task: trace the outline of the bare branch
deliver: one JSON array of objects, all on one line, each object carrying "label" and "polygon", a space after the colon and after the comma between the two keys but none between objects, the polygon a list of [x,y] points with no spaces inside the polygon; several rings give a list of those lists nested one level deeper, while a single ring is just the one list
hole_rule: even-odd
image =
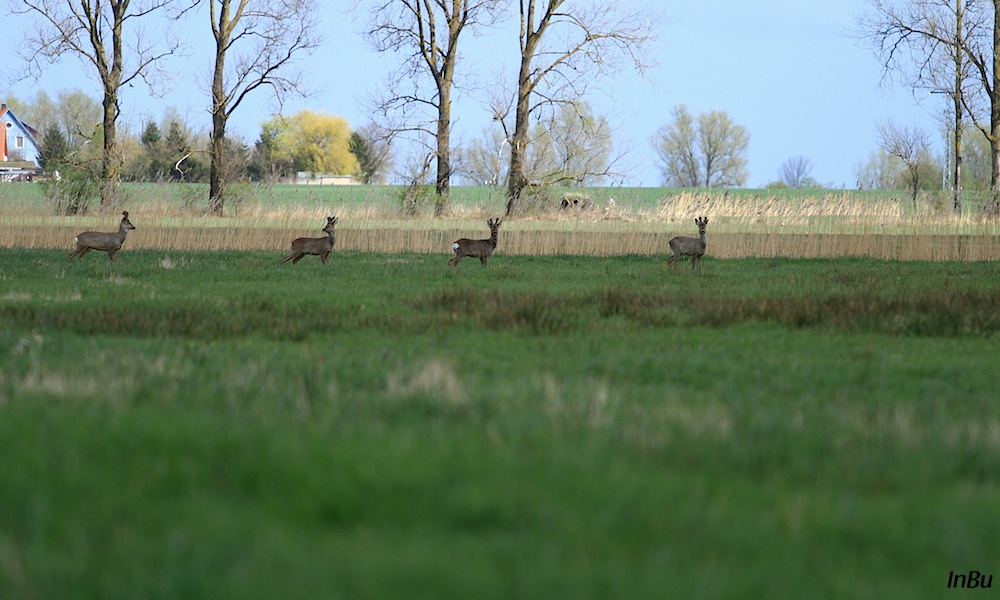
[{"label": "bare branch", "polygon": [[[617,3],[596,2],[589,6],[569,5],[566,0],[519,0],[521,53],[516,94],[514,130],[510,137],[511,160],[508,178],[508,214],[513,212],[523,189],[529,184],[526,161],[530,139],[529,120],[543,118],[573,104],[585,94],[595,75],[618,71],[629,65],[642,74],[648,65],[645,50],[646,45],[654,39],[652,14],[648,12],[623,10]],[[536,5],[541,2],[541,11]]]},{"label": "bare branch", "polygon": [[[389,77],[383,94],[373,102],[384,127],[396,122],[400,133],[409,132],[432,137],[437,168],[435,183],[439,200],[435,212],[440,213],[448,199],[452,170],[451,157],[452,95],[459,79],[457,75],[460,41],[465,30],[491,26],[502,12],[504,0],[372,0],[371,19],[364,34],[376,50],[383,53],[392,52],[402,57],[398,67]],[[425,140],[419,139],[417,143],[426,144]]]},{"label": "bare branch", "polygon": [[102,191],[102,207],[109,206],[113,199],[121,162],[116,136],[117,122],[120,113],[119,90],[141,78],[155,94],[164,74],[160,69],[161,60],[179,51],[179,44],[168,35],[147,35],[141,26],[145,19],[172,6],[176,0],[11,0],[13,13],[30,17],[34,29],[27,32],[18,50],[26,68],[25,76],[38,78],[47,65],[72,55],[91,67],[102,87],[103,128],[102,176],[105,181]]},{"label": "bare branch", "polygon": [[227,120],[249,95],[260,89],[269,87],[281,105],[289,94],[305,94],[302,75],[294,70],[296,59],[301,55],[311,53],[320,43],[316,18],[318,6],[315,0],[209,0],[211,28],[216,46],[212,85],[212,121],[210,195],[210,208],[214,214],[221,215],[225,204],[225,140]]}]

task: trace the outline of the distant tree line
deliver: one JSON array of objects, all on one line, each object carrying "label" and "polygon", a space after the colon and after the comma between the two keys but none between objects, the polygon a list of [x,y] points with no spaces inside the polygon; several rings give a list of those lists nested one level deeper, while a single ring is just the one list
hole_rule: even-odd
[{"label": "distant tree line", "polygon": [[[233,181],[276,181],[300,172],[351,175],[366,183],[384,182],[390,164],[387,150],[370,137],[366,129],[352,131],[344,118],[306,110],[286,117],[278,116],[262,123],[258,140],[251,146],[237,136],[226,136],[227,179]],[[42,168],[70,178],[75,175],[99,179],[102,165],[99,122],[101,109],[97,102],[80,91],[62,92],[54,99],[42,90],[30,102],[11,97],[7,102],[21,119],[39,131],[40,161]],[[121,181],[209,183],[211,178],[210,135],[197,130],[175,111],[168,110],[160,121],[148,119],[137,136],[126,127],[119,132],[120,167],[118,176]]]},{"label": "distant tree line", "polygon": [[[111,200],[118,180],[208,182],[210,212],[222,215],[229,182],[278,180],[301,171],[348,174],[366,182],[401,181],[415,187],[432,187],[436,213],[445,208],[452,179],[506,189],[508,214],[517,211],[523,197],[547,186],[591,186],[627,176],[626,151],[616,146],[613,121],[586,102],[588,88],[630,66],[641,73],[646,66],[644,48],[654,35],[650,10],[606,1],[571,3],[566,0],[525,0],[515,5],[494,0],[458,0],[434,3],[357,0],[371,18],[364,33],[376,51],[399,57],[398,67],[370,103],[372,122],[354,131],[341,117],[309,111],[277,116],[260,124],[260,134],[251,142],[227,131],[228,119],[247,96],[263,88],[281,98],[302,92],[293,57],[318,48],[316,0],[287,0],[280,10],[263,0],[208,0],[215,50],[210,123],[190,123],[173,113],[135,126],[118,124],[120,87],[144,82],[155,88],[180,47],[167,36],[150,36],[144,25],[154,16],[177,22],[197,14],[191,3],[172,0],[80,0],[8,0],[15,18],[34,21],[18,48],[29,72],[38,73],[49,62],[74,54],[96,72],[102,93],[98,102],[79,92],[61,93],[55,101],[42,94],[16,109],[41,132],[42,159],[47,168],[100,181],[102,205]],[[952,163],[959,188],[989,178],[995,196],[1000,197],[1000,125],[983,120],[984,113],[1000,114],[1000,99],[980,63],[998,55],[992,38],[981,33],[1000,31],[1000,19],[989,22],[986,7],[956,0],[941,3],[913,0],[902,4],[915,10],[900,12],[881,0],[870,0],[878,17],[861,22],[881,53],[887,70],[898,70],[903,47],[918,59],[913,85],[949,94],[956,104],[954,153],[943,159],[932,155],[926,134],[891,122],[879,126],[880,147],[857,165],[857,188],[905,187],[915,194],[941,186],[943,171]],[[720,109],[694,114],[681,104],[651,137],[664,185],[698,187],[741,187],[747,185],[750,132]],[[469,89],[475,74],[458,50],[471,31],[479,33],[513,17],[519,22],[517,72],[502,74],[481,98],[494,115],[479,137],[461,145],[451,138],[453,92]],[[808,156],[789,157],[770,187],[818,187]],[[962,115],[970,116],[982,139],[961,146]],[[393,155],[401,142],[409,152],[399,160]]]},{"label": "distant tree line", "polygon": [[[251,144],[236,136],[226,136],[226,178],[230,181],[276,182],[301,172],[350,175],[362,183],[410,182],[420,165],[396,171],[391,147],[373,124],[353,131],[342,117],[306,110],[287,116],[276,116],[262,123],[256,140]],[[673,108],[673,120],[660,127],[650,140],[656,151],[663,185],[685,187],[744,187],[749,177],[746,156],[751,135],[724,111],[714,110],[694,115],[683,105]],[[530,180],[565,187],[602,185],[613,159],[613,132],[606,116],[596,116],[585,101],[552,113],[547,120],[534,124],[532,142],[521,166]],[[10,97],[9,105],[23,120],[40,130],[41,166],[64,176],[99,178],[101,168],[100,105],[80,91],[61,91],[55,99],[41,90],[28,102]],[[119,177],[121,181],[210,183],[211,179],[210,134],[197,130],[176,111],[168,110],[159,121],[148,119],[137,134],[127,127],[119,131],[121,159]],[[879,145],[855,166],[857,189],[905,189],[914,193],[940,190],[947,158],[934,157],[927,134],[915,128],[888,122],[878,125]],[[487,127],[480,136],[454,148],[455,176],[464,184],[502,187],[509,180],[509,142],[500,129]],[[970,137],[964,148],[963,186],[967,189],[989,189],[991,169],[991,149],[984,137]],[[777,170],[778,178],[765,187],[797,189],[825,187],[812,177],[813,162],[806,156],[798,155],[789,157]]]}]

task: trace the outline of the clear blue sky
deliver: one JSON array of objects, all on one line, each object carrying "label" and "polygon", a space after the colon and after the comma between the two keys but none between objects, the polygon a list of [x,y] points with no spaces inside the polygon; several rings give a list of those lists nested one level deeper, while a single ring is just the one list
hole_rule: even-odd
[{"label": "clear blue sky", "polygon": [[[876,122],[887,119],[922,126],[943,149],[938,118],[948,109],[942,96],[916,98],[906,88],[882,86],[880,66],[867,47],[852,37],[855,15],[868,9],[864,0],[834,2],[703,0],[699,2],[664,2],[659,9],[664,14],[651,55],[656,64],[644,78],[628,71],[602,83],[588,99],[598,114],[605,114],[617,131],[619,146],[629,145],[631,172],[624,185],[657,186],[661,179],[650,137],[670,119],[672,107],[684,103],[692,114],[721,109],[750,131],[748,186],[757,187],[778,179],[778,169],[787,158],[803,154],[813,162],[812,176],[824,185],[854,187],[856,167],[878,144],[874,131]],[[344,14],[343,2],[322,2],[321,26],[325,41],[320,49],[302,62],[309,86],[316,92],[311,97],[288,102],[285,113],[307,108],[345,117],[354,128],[369,122],[362,100],[381,85],[394,63],[394,57],[377,55],[357,32],[364,24]],[[179,72],[162,98],[153,97],[139,84],[123,93],[123,119],[137,131],[148,118],[160,121],[167,106],[178,110],[195,130],[209,130],[207,86],[211,53],[205,52],[210,36],[207,18],[187,22],[185,36],[203,49],[170,66]],[[472,68],[479,83],[487,87],[504,65],[512,65],[517,55],[516,16],[503,27],[480,37],[466,37],[466,68]],[[5,93],[27,102],[42,88],[53,97],[60,91],[79,89],[96,99],[100,97],[95,75],[69,57],[39,80],[7,84]],[[456,98],[456,140],[469,141],[490,124],[490,115],[483,106],[484,91],[472,89]],[[234,116],[230,126],[252,144],[259,134],[259,123],[274,114],[276,107],[266,93],[251,98]],[[6,75],[12,74],[13,51],[5,48]],[[20,30],[25,24],[16,21],[7,31]]]}]

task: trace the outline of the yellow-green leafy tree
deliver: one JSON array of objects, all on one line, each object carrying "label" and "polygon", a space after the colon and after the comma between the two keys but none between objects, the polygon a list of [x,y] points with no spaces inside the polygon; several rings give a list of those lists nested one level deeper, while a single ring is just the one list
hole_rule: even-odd
[{"label": "yellow-green leafy tree", "polygon": [[262,124],[262,131],[267,130],[272,138],[271,147],[271,160],[289,165],[292,171],[300,171],[346,175],[354,174],[359,168],[358,162],[350,148],[351,130],[347,121],[342,117],[306,110],[287,117],[278,116]]}]

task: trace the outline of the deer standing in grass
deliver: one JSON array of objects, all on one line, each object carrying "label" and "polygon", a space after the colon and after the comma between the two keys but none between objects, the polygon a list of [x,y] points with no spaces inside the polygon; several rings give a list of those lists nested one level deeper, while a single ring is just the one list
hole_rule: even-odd
[{"label": "deer standing in grass", "polygon": [[491,219],[487,222],[491,232],[490,239],[474,240],[463,238],[454,242],[452,246],[456,255],[448,261],[448,265],[457,266],[461,259],[467,256],[478,258],[485,267],[489,257],[496,248],[498,240],[498,229],[503,221],[499,218],[495,220]]},{"label": "deer standing in grass", "polygon": [[668,243],[673,254],[668,260],[668,265],[672,268],[676,268],[676,263],[679,257],[684,256],[690,256],[691,260],[692,270],[695,270],[696,263],[700,271],[702,267],[702,259],[706,250],[706,229],[708,222],[708,217],[695,218],[695,222],[699,229],[699,238],[683,236],[678,236],[671,239]]},{"label": "deer standing in grass", "polygon": [[67,258],[71,260],[76,257],[81,260],[86,254],[92,250],[106,251],[110,259],[113,263],[116,259],[116,253],[122,246],[126,238],[128,231],[135,229],[134,225],[129,221],[128,212],[124,211],[118,232],[98,232],[90,231],[82,233],[75,237],[76,248]]},{"label": "deer standing in grass", "polygon": [[323,230],[327,235],[323,237],[315,238],[297,238],[291,242],[291,253],[281,261],[281,265],[290,260],[295,264],[306,255],[317,255],[321,257],[323,263],[327,265],[330,254],[335,243],[335,233],[334,228],[338,220],[334,215],[333,217],[327,217],[327,223]]}]

